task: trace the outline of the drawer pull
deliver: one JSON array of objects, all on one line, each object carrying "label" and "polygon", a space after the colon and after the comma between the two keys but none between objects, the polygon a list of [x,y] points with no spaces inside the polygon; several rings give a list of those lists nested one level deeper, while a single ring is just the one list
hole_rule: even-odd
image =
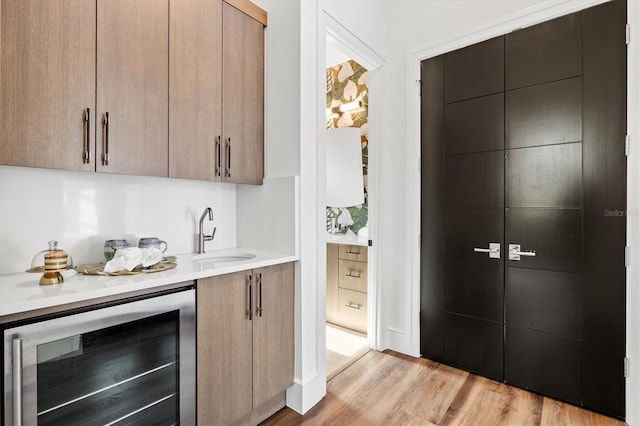
[{"label": "drawer pull", "polygon": [[362,305],[356,304],[350,302],[344,305],[346,306],[346,307],[354,309],[360,310]]},{"label": "drawer pull", "polygon": [[353,278],[357,278],[360,279],[361,277],[361,273],[355,274],[351,271],[349,271],[349,272],[345,274],[345,276]]},{"label": "drawer pull", "polygon": [[350,249],[346,251],[345,250],[345,254],[354,255],[361,255],[360,250],[359,250],[356,252],[355,252]]}]

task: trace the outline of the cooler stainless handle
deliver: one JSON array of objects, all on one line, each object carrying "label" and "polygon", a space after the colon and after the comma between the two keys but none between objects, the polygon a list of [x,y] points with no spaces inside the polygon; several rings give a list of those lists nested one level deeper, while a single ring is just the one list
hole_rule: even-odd
[{"label": "cooler stainless handle", "polygon": [[12,378],[13,412],[13,422],[14,426],[22,426],[22,339],[18,338],[15,338],[12,343]]}]

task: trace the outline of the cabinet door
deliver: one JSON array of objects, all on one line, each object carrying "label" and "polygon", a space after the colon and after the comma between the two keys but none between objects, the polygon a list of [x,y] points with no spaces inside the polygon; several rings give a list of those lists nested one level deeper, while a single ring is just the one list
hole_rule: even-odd
[{"label": "cabinet door", "polygon": [[205,180],[220,180],[222,173],[221,168],[222,164],[220,140],[221,135],[222,73],[221,63],[222,55],[222,2],[218,0],[173,0],[170,4],[170,41],[169,50],[170,58],[169,81],[169,176]]},{"label": "cabinet door", "polygon": [[[3,0],[0,4],[1,14],[1,30],[0,135],[0,164],[75,170],[94,170],[94,124],[85,122],[87,107],[92,118],[95,112],[95,27],[96,11],[95,0]],[[91,163],[86,163],[82,160],[88,146],[91,153]]]},{"label": "cabinet door", "polygon": [[294,361],[294,312],[293,263],[288,263],[254,270],[256,308],[254,312],[253,337],[254,350],[253,361],[253,409],[257,408],[288,388],[293,383]]},{"label": "cabinet door", "polygon": [[197,423],[205,425],[222,424],[230,424],[252,410],[252,323],[248,316],[250,284],[249,280],[250,272],[239,272],[231,274],[198,280],[196,288],[197,306],[197,363],[198,369],[197,392]]},{"label": "cabinet door", "polygon": [[[98,144],[103,157],[97,161],[97,170],[102,172],[162,176],[168,176],[168,31],[169,13],[168,0],[98,0],[97,33],[97,78]],[[108,124],[103,121],[108,112],[109,116]]]},{"label": "cabinet door", "polygon": [[326,304],[327,308],[326,317],[328,322],[339,322],[339,297],[338,293],[339,283],[339,265],[338,252],[341,246],[337,244],[327,243],[327,256],[326,260],[327,264],[326,281],[327,292],[326,299]]},{"label": "cabinet door", "polygon": [[232,6],[223,3],[223,27],[224,31],[223,44],[223,139],[226,160],[223,168],[224,180],[237,183],[261,184],[264,176],[264,26]]}]

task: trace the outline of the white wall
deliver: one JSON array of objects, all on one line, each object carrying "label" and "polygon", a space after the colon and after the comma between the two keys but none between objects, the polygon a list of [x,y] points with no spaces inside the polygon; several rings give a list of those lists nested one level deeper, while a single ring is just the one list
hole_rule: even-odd
[{"label": "white wall", "polygon": [[[114,238],[125,238],[133,245],[137,245],[139,237],[156,236],[168,242],[167,254],[194,252],[197,244],[198,220],[205,207],[210,206],[214,212],[214,224],[217,228],[215,240],[207,244],[207,249],[236,247],[236,185],[166,178],[114,175],[97,173],[0,166],[0,274],[23,271],[29,267],[33,256],[46,247],[49,240],[57,240],[73,257],[76,264],[103,260],[104,240]],[[210,234],[211,225],[207,224],[205,231]]]}]

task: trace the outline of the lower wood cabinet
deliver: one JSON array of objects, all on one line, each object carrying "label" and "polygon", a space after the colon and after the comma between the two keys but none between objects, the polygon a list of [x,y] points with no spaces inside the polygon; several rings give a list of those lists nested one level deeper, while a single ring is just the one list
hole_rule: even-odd
[{"label": "lower wood cabinet", "polygon": [[327,243],[327,321],[334,324],[367,334],[367,289],[368,285],[367,270],[367,246]]},{"label": "lower wood cabinet", "polygon": [[251,423],[251,413],[280,396],[293,383],[294,363],[294,328],[293,263],[288,263],[198,280],[196,287],[197,311],[197,423],[204,425],[242,423]]}]

